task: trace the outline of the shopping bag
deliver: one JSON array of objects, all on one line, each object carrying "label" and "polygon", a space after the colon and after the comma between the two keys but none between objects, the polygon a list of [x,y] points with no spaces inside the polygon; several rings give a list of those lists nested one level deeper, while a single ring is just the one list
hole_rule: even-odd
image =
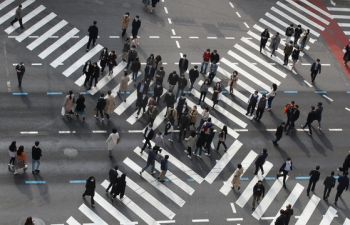
[{"label": "shopping bag", "polygon": [[62,107],[61,114],[63,117],[65,114],[65,109],[66,108]]}]

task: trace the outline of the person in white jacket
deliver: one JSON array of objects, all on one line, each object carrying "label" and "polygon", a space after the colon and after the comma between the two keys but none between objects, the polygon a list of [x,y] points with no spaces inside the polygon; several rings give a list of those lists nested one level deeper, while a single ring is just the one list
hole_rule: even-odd
[{"label": "person in white jacket", "polygon": [[117,129],[112,129],[112,133],[109,136],[106,141],[107,144],[108,142],[108,147],[109,157],[112,158],[113,158],[112,153],[112,151],[115,145],[118,144],[119,134],[117,133]]}]

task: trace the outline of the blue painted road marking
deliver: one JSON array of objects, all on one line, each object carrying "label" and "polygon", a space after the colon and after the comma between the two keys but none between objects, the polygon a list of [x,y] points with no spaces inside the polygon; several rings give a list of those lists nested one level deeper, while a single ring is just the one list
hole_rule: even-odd
[{"label": "blue painted road marking", "polygon": [[86,183],[86,180],[70,180],[70,183]]},{"label": "blue painted road marking", "polygon": [[303,176],[299,177],[295,177],[295,179],[304,180],[309,180],[311,178],[307,176],[305,177],[301,177]]},{"label": "blue painted road marking", "polygon": [[259,93],[264,94],[269,93],[266,91],[259,91]]},{"label": "blue painted road marking", "polygon": [[62,95],[62,92],[47,92],[47,95]]},{"label": "blue painted road marking", "polygon": [[44,181],[25,181],[26,184],[46,184],[46,182]]},{"label": "blue painted road marking", "polygon": [[284,91],[284,93],[298,93],[298,91]]},{"label": "blue painted road marking", "polygon": [[276,177],[265,177],[265,180],[276,180]]},{"label": "blue painted road marking", "polygon": [[153,91],[148,91],[148,94],[153,94],[155,92]]},{"label": "blue painted road marking", "polygon": [[228,93],[230,93],[226,90],[221,92],[224,94]]},{"label": "blue painted road marking", "polygon": [[190,178],[188,179],[186,180],[188,181],[194,181],[194,179]]},{"label": "blue painted road marking", "polygon": [[81,92],[82,95],[88,95],[90,93],[86,92]]},{"label": "blue painted road marking", "polygon": [[348,94],[350,94],[350,91],[347,91]]},{"label": "blue painted road marking", "polygon": [[28,95],[28,93],[26,92],[18,92],[16,93],[16,92],[12,94],[14,95]]},{"label": "blue painted road marking", "polygon": [[250,179],[247,177],[241,177],[240,180],[245,180],[246,181]]},{"label": "blue painted road marking", "polygon": [[328,92],[324,91],[315,91],[316,94],[326,94]]}]

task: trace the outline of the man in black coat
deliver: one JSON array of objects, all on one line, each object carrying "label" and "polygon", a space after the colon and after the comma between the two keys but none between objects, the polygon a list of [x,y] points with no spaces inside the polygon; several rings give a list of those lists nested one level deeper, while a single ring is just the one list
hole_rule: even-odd
[{"label": "man in black coat", "polygon": [[285,221],[284,225],[288,225],[291,217],[293,214],[293,210],[291,204],[289,204],[286,206],[286,210],[284,212],[285,217]]},{"label": "man in black coat", "polygon": [[183,54],[183,59],[182,57],[179,61],[179,67],[180,75],[185,74],[186,70],[187,72],[189,62],[188,61],[186,58],[186,54]]},{"label": "man in black coat", "polygon": [[180,92],[182,94],[184,90],[184,89],[187,85],[187,79],[186,79],[184,74],[181,74],[180,79],[178,81],[178,87],[177,92],[175,98],[177,99]]},{"label": "man in black coat", "polygon": [[311,106],[311,110],[308,115],[307,120],[304,126],[302,124],[301,127],[303,130],[307,125],[309,129],[309,131],[308,135],[311,136],[312,136],[311,123],[315,120],[317,120],[318,116],[316,112],[315,111],[315,107],[313,106]]},{"label": "man in black coat", "polygon": [[148,99],[147,94],[145,91],[142,96],[143,97],[138,98],[137,100],[138,110],[136,118],[138,118],[138,117],[140,113],[141,109],[143,109],[143,113],[147,112],[146,111],[146,109],[145,109],[148,103],[149,97]]},{"label": "man in black coat", "polygon": [[285,219],[286,221],[285,212],[282,208],[280,211],[280,216],[276,219],[275,224],[276,225],[285,225]]},{"label": "man in black coat", "polygon": [[[142,81],[138,83],[137,88],[137,97],[138,99],[142,97],[145,92],[147,94],[149,87],[149,85],[144,81],[146,80],[142,80]],[[138,107],[137,101],[136,103],[136,107]]]},{"label": "man in black coat", "polygon": [[141,20],[140,22],[139,17],[137,14],[136,16],[132,23],[132,35],[133,37],[137,36],[139,28],[141,27]]},{"label": "man in black coat", "polygon": [[86,85],[89,81],[92,74],[93,69],[93,65],[92,65],[90,60],[88,61],[87,61],[83,68],[83,75],[84,73],[86,77],[84,83],[84,87],[86,87]]},{"label": "man in black coat", "polygon": [[92,176],[90,177],[88,177],[90,178],[86,180],[86,184],[85,187],[86,189],[82,196],[82,197],[84,200],[86,195],[91,196],[91,206],[94,207],[94,197],[96,185],[96,181],[94,177]]},{"label": "man in black coat", "polygon": [[299,106],[297,105],[293,105],[293,110],[290,114],[289,118],[290,124],[287,130],[286,135],[288,135],[290,130],[295,127],[295,123],[298,119],[300,115],[300,111],[298,109]]},{"label": "man in black coat", "polygon": [[322,115],[323,109],[322,102],[318,102],[318,106],[317,104],[318,108],[314,111],[316,112],[318,116],[317,121],[318,119],[318,125],[319,123],[318,129],[321,130],[321,125]]},{"label": "man in black coat", "polygon": [[216,63],[218,63],[220,59],[219,53],[218,55],[217,50],[213,50],[213,52],[211,54],[211,59],[210,60],[212,64],[215,60]]},{"label": "man in black coat", "polygon": [[159,104],[159,101],[163,93],[163,85],[162,87],[161,83],[157,83],[157,84],[154,88],[154,97],[158,104]]},{"label": "man in black coat", "polygon": [[97,21],[93,21],[93,25],[88,28],[89,36],[89,40],[88,40],[86,52],[88,52],[90,47],[91,39],[93,42],[93,46],[95,46],[96,40],[98,37],[98,29],[96,25],[97,23]]},{"label": "man in black coat", "polygon": [[312,184],[311,192],[312,191],[314,191],[315,187],[316,184],[319,179],[320,175],[319,168],[320,170],[320,166],[316,166],[315,170],[312,170],[309,174],[310,177],[308,186],[307,191],[307,196],[309,196],[310,188]]},{"label": "man in black coat", "polygon": [[21,87],[23,77],[25,72],[25,68],[23,64],[23,62],[19,62],[19,63],[16,67],[17,76],[18,80],[18,89],[22,88]]},{"label": "man in black coat", "polygon": [[155,69],[151,63],[147,63],[149,64],[146,66],[144,70],[145,74],[145,78],[144,78],[149,86],[150,82],[153,78],[155,73]]},{"label": "man in black coat", "polygon": [[263,165],[265,162],[268,155],[267,150],[268,149],[263,149],[263,150],[259,156],[257,158],[255,162],[256,167],[255,172],[252,172],[256,175],[257,175],[259,168],[260,168],[262,172],[262,176],[264,174]]},{"label": "man in black coat", "polygon": [[255,209],[255,201],[259,204],[260,199],[261,197],[264,198],[265,191],[265,187],[263,185],[261,180],[259,180],[257,184],[253,187],[253,196],[252,211],[256,210]]},{"label": "man in black coat", "polygon": [[173,90],[174,87],[177,83],[179,79],[179,77],[176,72],[177,71],[173,71],[173,73],[169,74],[167,82],[169,83],[169,90]]},{"label": "man in black coat", "polygon": [[332,171],[330,176],[327,176],[323,183],[325,188],[324,189],[324,193],[323,198],[326,202],[327,201],[332,188],[334,188],[336,181],[336,179],[334,177],[334,171]]},{"label": "man in black coat", "polygon": [[311,81],[313,84],[315,79],[317,75],[317,74],[321,74],[321,68],[320,59],[317,59],[316,62],[313,63],[310,70],[311,74]]},{"label": "man in black coat", "polygon": [[92,87],[93,82],[95,79],[95,84],[94,86],[95,88],[98,82],[98,79],[100,74],[100,70],[99,67],[98,67],[96,62],[94,62],[92,67],[91,76],[89,83],[90,87],[88,89],[89,91]]},{"label": "man in black coat", "polygon": [[193,88],[194,84],[196,80],[199,76],[198,67],[199,66],[195,65],[194,68],[189,71],[189,77],[191,85],[190,84],[189,95],[190,93]]},{"label": "man in black coat", "polygon": [[279,141],[281,138],[283,134],[283,127],[285,126],[285,122],[283,122],[277,127],[276,134],[275,132],[276,139],[272,141],[274,145],[278,146],[277,141]]},{"label": "man in black coat", "polygon": [[186,130],[187,132],[190,122],[190,118],[188,116],[187,112],[186,112],[180,117],[179,122],[179,126],[180,130],[179,135],[178,142],[181,142],[181,136],[183,141],[184,140],[186,135]]},{"label": "man in black coat", "polygon": [[165,76],[165,71],[163,69],[165,68],[161,67],[160,66],[159,70],[156,71],[156,83],[160,83],[163,84],[163,80]]},{"label": "man in black coat", "polygon": [[152,128],[153,125],[150,123],[147,127],[144,132],[145,143],[140,153],[142,153],[148,144],[149,148],[152,148],[152,146],[150,142],[150,141],[153,137],[154,136],[154,132]]},{"label": "man in black coat", "polygon": [[255,91],[255,92],[251,94],[248,100],[248,105],[247,112],[248,113],[244,114],[248,116],[249,112],[251,117],[254,111],[256,106],[259,99],[258,91]]},{"label": "man in black coat", "polygon": [[109,177],[110,183],[106,190],[107,193],[111,187],[117,183],[118,174],[117,170],[120,168],[117,166],[116,166],[112,169],[110,169],[109,173]]},{"label": "man in black coat", "polygon": [[301,28],[301,24],[300,26],[299,24],[295,30],[294,37],[294,46],[296,46],[300,37],[300,36],[302,33],[303,32]]},{"label": "man in black coat", "polygon": [[335,201],[335,203],[333,204],[337,205],[338,196],[339,197],[341,197],[341,193],[342,194],[344,190],[347,191],[349,187],[349,178],[347,177],[348,173],[348,171],[345,171],[344,174],[345,175],[339,176],[338,181],[337,191]]},{"label": "man in black coat", "polygon": [[104,120],[104,116],[103,111],[106,105],[106,101],[104,97],[104,94],[102,93],[101,92],[100,97],[97,102],[96,108],[97,110],[97,114],[95,116],[96,119],[98,119],[98,113],[100,112],[102,119],[102,123]]},{"label": "man in black coat", "polygon": [[[167,94],[165,96],[163,103],[166,104],[168,110],[169,107],[174,105],[175,101],[175,96],[173,95],[173,91],[171,90],[169,90]],[[167,115],[166,113],[164,117],[168,116]]]}]

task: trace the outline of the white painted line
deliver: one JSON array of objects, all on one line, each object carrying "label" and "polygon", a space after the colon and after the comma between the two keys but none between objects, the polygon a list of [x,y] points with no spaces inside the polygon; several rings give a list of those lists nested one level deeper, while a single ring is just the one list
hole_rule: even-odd
[{"label": "white painted line", "polygon": [[276,65],[276,63],[268,63],[271,65]]},{"label": "white painted line", "polygon": [[0,10],[1,10],[16,0],[7,0],[3,1],[0,5]]},{"label": "white painted line", "polygon": [[323,66],[332,66],[329,64],[320,64]]},{"label": "white painted line", "polygon": [[168,18],[169,25],[170,24],[172,24],[172,22],[170,18]]},{"label": "white painted line", "polygon": [[[84,64],[87,60],[91,59],[94,55],[100,52],[103,48],[101,45],[97,44],[97,45],[84,55],[80,58],[73,64],[62,73],[64,76],[68,77]],[[92,91],[96,89],[96,87],[93,87],[92,89],[88,91],[91,94]],[[104,78],[99,81],[99,82],[105,78],[108,76],[105,76]],[[124,63],[121,63],[118,65],[122,64]],[[109,76],[110,77],[113,75]]]},{"label": "white painted line", "polygon": [[172,30],[172,34],[175,35],[176,35],[176,33],[174,29],[170,29]]},{"label": "white painted line", "polygon": [[108,36],[111,38],[119,38],[119,36]]},{"label": "white painted line", "polygon": [[[309,15],[317,19],[327,25],[329,25],[329,22],[321,17],[310,11],[304,7],[298,4],[291,0],[285,0],[288,2],[292,5],[308,14]],[[333,16],[332,16],[333,18],[335,17]]]},{"label": "white painted line", "polygon": [[[266,195],[265,196],[261,201],[257,207],[252,214],[252,216],[259,220],[266,211],[272,202],[279,192],[283,186],[282,178],[278,179],[276,179],[274,183],[270,188]],[[288,175],[286,178],[287,181],[288,177]]]},{"label": "white painted line", "polygon": [[307,63],[303,63],[300,65],[308,65],[308,66],[312,64]]},{"label": "white painted line", "polygon": [[[63,36],[50,46],[47,48],[42,52],[39,55],[40,58],[43,59],[45,58],[54,51],[66,42],[74,35],[79,32],[79,30],[75,28],[74,28],[71,30]],[[38,38],[37,40],[39,40]]]},{"label": "white painted line", "polygon": [[310,87],[312,87],[312,85],[308,82],[305,80],[304,79],[304,83],[305,83]]},{"label": "white painted line", "polygon": [[200,37],[195,36],[191,36],[188,38],[193,39],[198,39]]},{"label": "white painted line", "polygon": [[[18,9],[18,5],[13,9],[11,10],[7,13],[1,17],[0,18],[0,25],[4,23],[6,21],[12,17],[16,16],[15,15],[16,10]],[[21,5],[22,5],[22,10],[34,2],[36,1],[34,0],[28,0],[24,1]],[[4,8],[6,4],[4,1],[3,3],[4,5],[3,4]]]},{"label": "white painted line", "polygon": [[174,223],[177,221],[173,220],[165,220],[161,221],[156,221],[157,223],[162,224],[167,224]]},{"label": "white painted line", "polygon": [[248,28],[250,28],[246,22],[244,22],[244,25]]},{"label": "white painted line", "polygon": [[320,198],[315,195],[313,195],[306,206],[295,225],[306,225],[312,214],[316,208],[320,200]]},{"label": "white painted line", "polygon": [[8,36],[8,38],[17,38],[17,36]]},{"label": "white painted line", "polygon": [[31,38],[35,39],[39,37],[40,36],[30,36],[27,38]]},{"label": "white painted line", "polygon": [[344,108],[349,111],[350,111],[350,109],[346,107]]},{"label": "white painted line", "polygon": [[259,180],[263,180],[272,168],[273,166],[270,162],[266,161],[264,165],[264,175],[259,174],[253,177],[253,178],[249,184],[240,196],[236,202],[236,204],[243,208],[244,206],[252,195],[253,193],[253,188],[258,181]]},{"label": "white painted line", "polygon": [[331,206],[330,205],[326,213],[323,217],[322,221],[321,221],[320,225],[330,225],[335,216],[336,216],[337,210],[335,209]]},{"label": "white painted line", "polygon": [[79,38],[79,36],[72,36],[72,38]]},{"label": "white painted line", "polygon": [[27,29],[15,39],[19,42],[21,42],[30,35],[32,34],[40,28],[46,24],[57,16],[55,13],[51,13],[45,17],[31,27]]},{"label": "white painted line", "polygon": [[230,1],[229,3],[232,8],[234,8],[234,6]]},{"label": "white painted line", "polygon": [[329,129],[329,131],[343,131],[343,129]]},{"label": "white painted line", "polygon": [[333,19],[332,15],[318,7],[311,3],[305,0],[302,0],[300,1],[307,5],[319,12],[328,17],[331,19]]},{"label": "white painted line", "polygon": [[[258,154],[251,150],[248,154],[243,160],[241,163],[243,170],[243,172],[241,176],[247,171],[249,167],[253,162],[258,155]],[[230,177],[223,185],[219,191],[225,195],[227,196],[230,191],[232,190],[231,187],[232,186],[231,182],[237,169],[235,171]],[[232,205],[234,203],[231,203],[231,207]]]},{"label": "white painted line", "polygon": [[267,131],[272,132],[276,131],[278,129],[266,129]]},{"label": "white painted line", "polygon": [[[275,217],[261,217],[261,220],[271,220],[275,219]],[[281,213],[277,214],[280,215],[280,214]],[[273,224],[274,224],[274,223],[273,222]]]},{"label": "white painted line", "polygon": [[199,62],[191,62],[191,65],[201,65],[201,63]]},{"label": "white painted line", "polygon": [[[350,35],[350,31],[344,31],[345,36],[346,35]],[[350,18],[349,17],[349,19],[350,19]]]},{"label": "white painted line", "polygon": [[[145,172],[142,173],[142,178],[144,179],[170,199],[179,206],[182,207],[185,203],[185,201],[180,197],[172,191],[167,187],[160,182],[151,175],[145,171]],[[138,174],[143,169],[139,166],[133,161],[127,157],[123,162],[129,167],[133,170]]]},{"label": "white painted line", "polygon": [[38,131],[27,131],[25,132],[19,132],[22,134],[38,134]]},{"label": "white painted line", "polygon": [[149,38],[159,38],[159,36],[149,36]]},{"label": "white painted line", "polygon": [[209,219],[192,219],[192,222],[209,222]]},{"label": "white painted line", "polygon": [[350,220],[347,218],[346,218],[343,224],[344,225],[350,225]]},{"label": "white painted line", "polygon": [[107,133],[107,131],[105,130],[94,130],[91,132],[96,133]]},{"label": "white painted line", "polygon": [[14,63],[13,66],[17,66],[18,64],[19,63]]},{"label": "white painted line", "polygon": [[[108,225],[107,223],[94,212],[84,204],[82,204],[79,208],[80,211],[92,221],[93,221],[94,224],[104,225]],[[96,193],[95,194],[94,200],[97,202],[99,202],[100,198],[102,198],[104,202],[105,200]],[[97,197],[98,196],[100,197]]]},{"label": "white painted line", "polygon": [[236,13],[238,17],[240,17],[242,16],[237,12]]},{"label": "white painted line", "polygon": [[130,130],[127,132],[132,133],[143,133],[143,130]]},{"label": "white painted line", "polygon": [[[58,38],[58,36],[51,36],[48,38]],[[63,21],[64,21],[64,20],[63,19]],[[62,22],[62,21],[61,20],[61,22]],[[50,30],[51,30],[51,29],[50,28]]]},{"label": "white painted line", "polygon": [[[31,19],[37,15],[45,9],[46,7],[45,8],[42,4],[35,9],[26,15],[22,18],[22,24],[27,24],[25,23],[31,20],[29,19]],[[4,31],[8,34],[12,33],[14,31],[21,26],[20,25],[17,21],[14,25],[9,27]]]},{"label": "white painted line", "polygon": [[243,218],[227,218],[227,221],[243,221]]},{"label": "white painted line", "polygon": [[247,129],[233,129],[234,131],[239,132],[247,132],[249,130]]},{"label": "white painted line", "polygon": [[164,7],[165,13],[168,14],[168,12],[167,7]]},{"label": "white painted line", "polygon": [[233,37],[225,37],[225,39],[236,39]]},{"label": "white painted line", "polygon": [[71,216],[66,222],[68,225],[82,225],[80,223]]},{"label": "white painted line", "polygon": [[337,11],[350,12],[350,8],[342,8],[332,7],[328,7],[326,8],[330,11]]},{"label": "white painted line", "polygon": [[37,66],[41,66],[43,64],[41,63],[33,63],[30,65]]},{"label": "white painted line", "polygon": [[180,45],[178,41],[176,41],[177,48],[180,48]]},{"label": "white painted line", "polygon": [[242,146],[243,145],[240,141],[236,140],[234,142],[229,148],[226,152],[220,159],[219,161],[205,178],[205,179],[208,183],[212,184],[213,182],[221,172],[232,159],[234,156]]},{"label": "white painted line", "polygon": [[217,39],[217,37],[207,37],[207,39]]},{"label": "white painted line", "polygon": [[332,101],[334,100],[330,98],[326,95],[324,95],[322,96],[330,101]]},{"label": "white painted line", "polygon": [[233,213],[236,213],[236,209],[235,208],[234,203],[230,203]]},{"label": "white painted line", "polygon": [[69,133],[77,133],[74,131],[59,131],[60,134]]},{"label": "white painted line", "polygon": [[180,39],[182,37],[180,36],[171,36],[171,38],[175,39],[173,38],[177,39]]}]

